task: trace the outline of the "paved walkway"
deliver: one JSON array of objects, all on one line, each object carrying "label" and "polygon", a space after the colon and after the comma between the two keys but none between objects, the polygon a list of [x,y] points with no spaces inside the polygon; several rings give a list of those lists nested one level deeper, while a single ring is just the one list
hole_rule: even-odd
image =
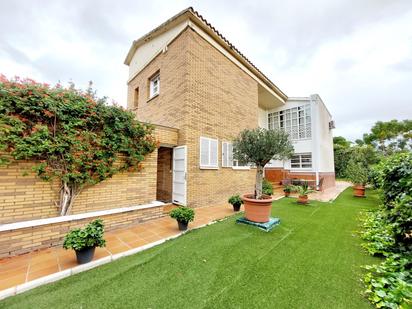
[{"label": "paved walkway", "polygon": [[[45,249],[14,257],[0,259],[0,291],[36,279],[77,266],[75,254],[73,250],[66,250],[60,247]],[[106,244],[106,248],[96,248],[94,260],[97,260],[107,256],[113,255],[136,248],[167,238],[180,234],[175,220],[168,217],[163,217],[158,219],[153,220],[127,228],[119,229],[105,233]],[[189,224],[189,228],[196,228],[216,220],[235,214],[229,205],[221,206],[208,207],[196,209],[195,221]]]},{"label": "paved walkway", "polygon": [[[0,259],[0,291],[40,278],[78,266],[75,255],[74,250],[65,250],[60,247],[54,247],[29,253],[19,256],[8,258]],[[148,222],[125,228],[112,231],[105,233],[105,238],[107,242],[105,248],[96,248],[94,260],[98,260],[102,258],[111,256],[150,244],[160,240],[169,238],[180,234],[175,220],[168,217],[163,217]],[[196,213],[194,222],[190,223],[189,228],[194,228],[199,227],[234,214],[230,205],[199,208],[195,210]],[[348,183],[337,182],[337,186],[335,188],[312,194],[309,198],[327,201],[334,198],[348,186]],[[283,196],[283,192],[279,189],[275,191],[274,196],[279,198]]]}]

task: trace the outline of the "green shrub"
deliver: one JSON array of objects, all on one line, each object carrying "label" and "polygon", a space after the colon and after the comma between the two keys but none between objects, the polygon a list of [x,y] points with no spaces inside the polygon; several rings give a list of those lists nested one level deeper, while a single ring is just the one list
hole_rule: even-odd
[{"label": "green shrub", "polygon": [[266,195],[272,195],[273,193],[273,187],[272,183],[267,180],[268,179],[263,179],[262,188],[262,193]]},{"label": "green shrub", "polygon": [[366,293],[370,301],[378,308],[412,308],[412,277],[411,273],[412,261],[412,153],[395,154],[381,162],[374,172],[374,178],[377,185],[382,191],[383,204],[379,210],[365,218],[363,224],[362,238],[368,242],[364,246],[370,254],[383,254],[386,258],[380,265],[366,266],[369,271],[363,280],[367,287]]},{"label": "green shrub", "polygon": [[382,263],[378,265],[367,266],[365,267],[368,271],[363,280],[367,288],[365,293],[369,300],[378,308],[411,308],[412,304],[412,277],[411,273],[412,261],[410,257],[395,254],[390,256]]},{"label": "green shrub", "polygon": [[396,200],[400,198],[404,195],[412,196],[412,153],[401,153],[389,157],[377,166],[376,170],[379,185],[382,190],[384,204],[389,207],[392,207]]},{"label": "green shrub", "polygon": [[234,206],[239,206],[243,204],[243,200],[241,198],[239,194],[237,194],[232,196],[228,199],[228,203],[232,204]]},{"label": "green shrub", "polygon": [[378,173],[378,180],[383,196],[384,209],[386,210],[386,219],[388,223],[393,224],[394,230],[394,237],[400,250],[412,251],[412,164],[412,153],[404,153],[394,155],[388,158],[379,165],[377,169]]},{"label": "green shrub", "polygon": [[103,239],[104,231],[104,225],[102,219],[98,219],[89,223],[85,228],[81,229],[75,229],[70,231],[65,237],[63,245],[63,248],[68,249],[73,249],[77,251],[87,248],[94,247],[105,247],[105,240]]},{"label": "green shrub", "polygon": [[367,183],[368,179],[368,171],[364,164],[361,162],[353,160],[350,160],[347,166],[346,171],[346,176],[353,184],[358,185],[364,185]]},{"label": "green shrub", "polygon": [[367,212],[361,220],[362,224],[361,238],[367,242],[361,245],[372,255],[386,255],[394,249],[395,242],[394,238],[393,225],[387,223],[385,213],[381,210],[374,210],[376,211]]},{"label": "green shrub", "polygon": [[194,220],[195,213],[193,209],[188,207],[183,206],[179,206],[178,208],[173,209],[170,213],[170,217],[175,219],[180,222],[190,222]]},{"label": "green shrub", "polygon": [[315,190],[310,189],[308,183],[309,182],[304,181],[300,184],[302,185],[297,185],[292,187],[293,192],[297,192],[299,196],[304,196],[309,194],[315,192]]},{"label": "green shrub", "polygon": [[284,186],[283,190],[285,193],[289,193],[294,192],[294,188],[295,189],[293,185],[287,185],[285,186]]}]

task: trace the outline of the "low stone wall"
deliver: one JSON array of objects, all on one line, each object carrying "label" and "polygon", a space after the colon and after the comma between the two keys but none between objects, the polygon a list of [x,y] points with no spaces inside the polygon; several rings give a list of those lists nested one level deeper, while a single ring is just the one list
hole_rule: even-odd
[{"label": "low stone wall", "polygon": [[18,229],[0,232],[0,258],[8,257],[26,253],[35,250],[56,246],[61,246],[65,235],[72,229],[82,227],[97,218],[101,218],[104,222],[106,232],[118,228],[125,227],[163,216],[164,215],[163,206],[154,207],[95,217],[49,224]]},{"label": "low stone wall", "polygon": [[[284,179],[292,179],[294,178],[299,179],[312,180],[316,180],[316,172],[292,172],[288,170],[281,168],[265,168],[265,178],[271,182],[276,184],[280,182]],[[335,186],[335,172],[319,172],[319,179],[323,178],[323,186],[322,184],[323,189],[331,188]]]}]

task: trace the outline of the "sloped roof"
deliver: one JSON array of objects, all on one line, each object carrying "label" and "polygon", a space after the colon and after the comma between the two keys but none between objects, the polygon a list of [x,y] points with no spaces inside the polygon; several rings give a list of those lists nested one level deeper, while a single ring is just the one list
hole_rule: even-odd
[{"label": "sloped roof", "polygon": [[240,61],[255,75],[285,100],[287,100],[287,96],[243,54],[200,14],[191,7],[189,7],[169,19],[156,28],[133,42],[124,62],[127,66],[131,63],[132,58],[138,47],[149,41],[155,37],[165,32],[171,28],[187,19],[189,19],[208,33],[212,33],[221,45]]}]

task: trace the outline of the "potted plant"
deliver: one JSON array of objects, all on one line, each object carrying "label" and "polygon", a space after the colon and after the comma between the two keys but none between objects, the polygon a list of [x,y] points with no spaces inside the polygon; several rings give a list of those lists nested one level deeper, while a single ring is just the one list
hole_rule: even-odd
[{"label": "potted plant", "polygon": [[292,156],[293,152],[293,147],[288,134],[284,131],[279,129],[273,130],[269,130],[260,128],[254,129],[247,129],[241,132],[238,137],[234,140],[233,149],[233,157],[242,164],[254,164],[256,167],[256,179],[254,193],[247,193],[242,196],[245,208],[245,218],[254,222],[268,222],[270,218],[271,207],[274,199],[269,195],[263,194],[262,189],[264,167],[270,160],[274,159],[283,160]]},{"label": "potted plant", "polygon": [[273,195],[273,187],[272,183],[270,183],[267,179],[263,179],[262,188],[262,190],[263,194],[268,195]]},{"label": "potted plant", "polygon": [[292,192],[293,188],[291,185],[286,185],[283,190],[284,194],[285,197],[289,197],[291,192]]},{"label": "potted plant", "polygon": [[307,182],[303,182],[301,185],[293,187],[298,194],[298,198],[297,202],[300,204],[307,204],[308,202],[308,194],[309,194],[316,191],[311,189],[310,189]]},{"label": "potted plant", "polygon": [[346,170],[346,175],[349,180],[353,183],[353,195],[356,197],[365,197],[365,186],[368,180],[368,171],[366,167],[362,162],[351,159],[348,163]]},{"label": "potted plant", "polygon": [[96,219],[88,224],[85,228],[81,229],[74,229],[69,232],[65,237],[63,245],[63,249],[71,249],[75,250],[76,254],[77,261],[80,265],[91,261],[93,258],[95,250],[95,247],[104,247],[106,242],[103,237],[104,233],[104,225],[102,219]]},{"label": "potted plant", "polygon": [[243,201],[240,196],[241,195],[237,194],[232,196],[228,199],[228,201],[231,205],[232,203],[233,209],[236,212],[240,211],[240,208],[243,203]]},{"label": "potted plant", "polygon": [[170,217],[176,219],[178,223],[179,230],[183,231],[188,229],[188,223],[194,220],[194,217],[195,213],[193,209],[188,207],[183,206],[179,206],[178,208],[173,209],[170,213]]}]

